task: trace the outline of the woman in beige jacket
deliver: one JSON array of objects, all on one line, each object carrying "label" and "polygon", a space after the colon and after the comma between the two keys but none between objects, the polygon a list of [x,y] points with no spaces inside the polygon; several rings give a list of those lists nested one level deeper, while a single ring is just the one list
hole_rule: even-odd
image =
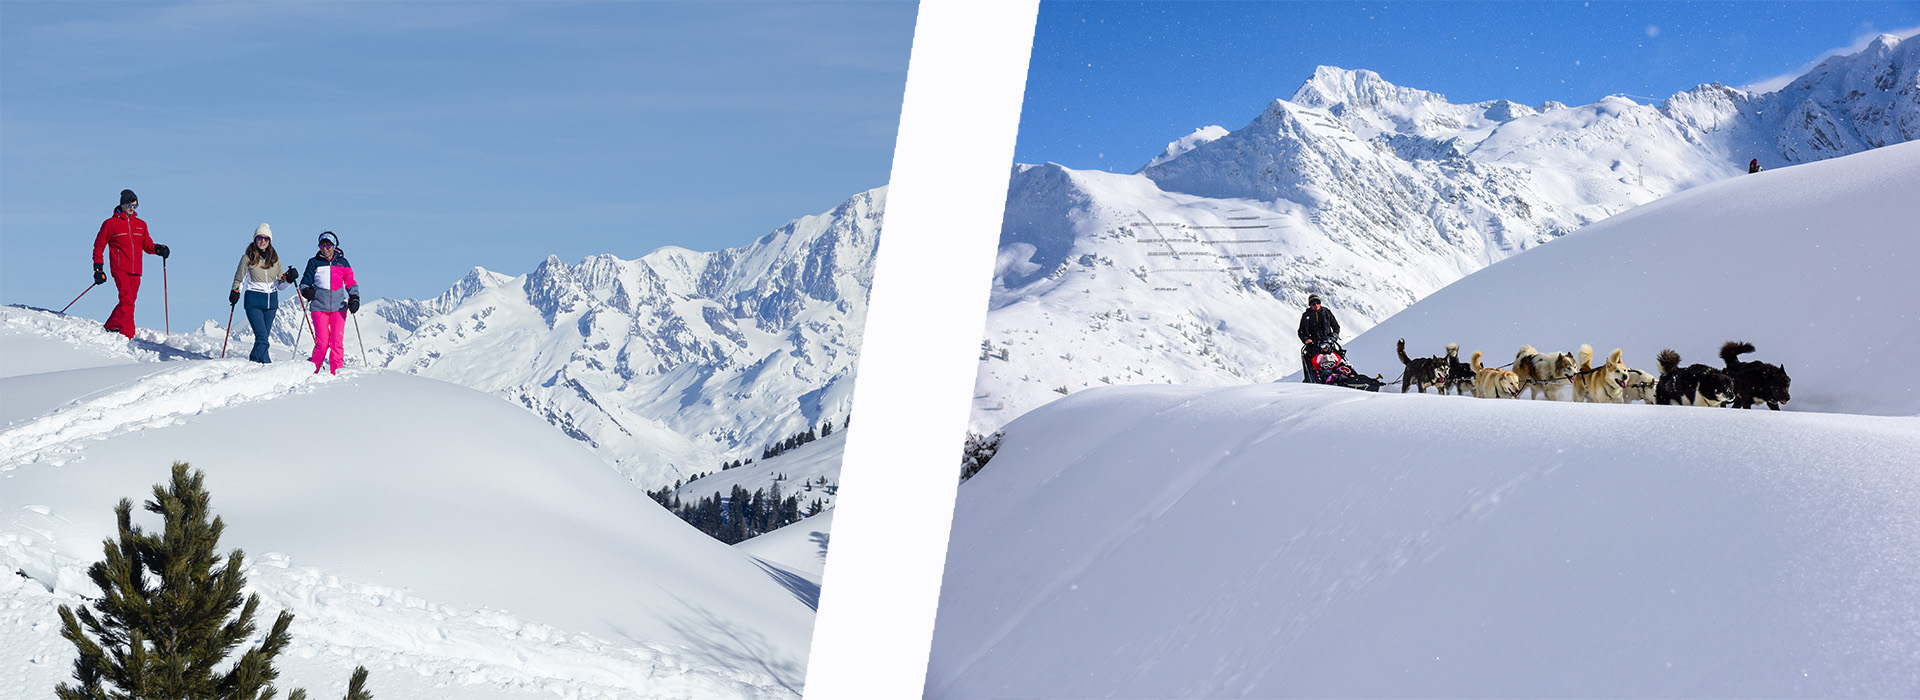
[{"label": "woman in beige jacket", "polygon": [[289,265],[283,273],[278,270],[280,259],[272,245],[272,232],[267,224],[263,223],[256,228],[253,240],[246,248],[237,270],[229,298],[230,306],[239,302],[244,291],[246,316],[253,331],[254,345],[248,359],[262,363],[269,363],[268,345],[275,315],[279,305],[278,294],[297,282],[300,273]]}]

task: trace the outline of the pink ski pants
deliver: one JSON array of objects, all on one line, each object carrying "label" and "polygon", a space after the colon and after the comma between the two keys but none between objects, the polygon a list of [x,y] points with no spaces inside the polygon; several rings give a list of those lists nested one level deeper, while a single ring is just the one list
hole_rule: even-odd
[{"label": "pink ski pants", "polygon": [[344,330],[348,322],[346,310],[330,312],[313,312],[311,315],[315,333],[315,342],[311,360],[318,370],[331,352],[331,369],[337,371],[344,363]]}]

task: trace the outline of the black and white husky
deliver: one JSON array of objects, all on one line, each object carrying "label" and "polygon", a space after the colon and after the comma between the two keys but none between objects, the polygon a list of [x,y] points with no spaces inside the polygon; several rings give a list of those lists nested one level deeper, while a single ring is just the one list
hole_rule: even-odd
[{"label": "black and white husky", "polygon": [[1788,402],[1790,398],[1790,378],[1784,370],[1783,365],[1773,365],[1756,361],[1739,361],[1739,355],[1756,351],[1752,344],[1739,341],[1729,341],[1721,348],[1720,355],[1727,367],[1726,374],[1733,379],[1733,408],[1751,408],[1756,399],[1765,402],[1771,410],[1780,410],[1779,404]]},{"label": "black and white husky", "polygon": [[1447,355],[1438,357],[1410,358],[1405,351],[1405,339],[1399,339],[1397,343],[1398,356],[1405,366],[1402,381],[1402,394],[1411,386],[1417,386],[1421,394],[1429,387],[1438,387],[1444,395],[1451,373],[1451,363],[1458,361],[1458,343],[1447,345]]},{"label": "black and white husky", "polygon": [[1726,373],[1702,364],[1694,364],[1683,368],[1679,366],[1681,359],[1677,352],[1671,349],[1663,349],[1657,356],[1661,371],[1656,387],[1656,402],[1661,405],[1681,405],[1725,407],[1734,399],[1733,380]]}]

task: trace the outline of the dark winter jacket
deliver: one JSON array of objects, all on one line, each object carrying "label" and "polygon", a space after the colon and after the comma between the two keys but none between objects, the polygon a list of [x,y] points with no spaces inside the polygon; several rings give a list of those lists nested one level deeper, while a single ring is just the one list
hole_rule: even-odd
[{"label": "dark winter jacket", "polygon": [[1339,324],[1330,310],[1323,306],[1318,309],[1310,307],[1303,313],[1298,329],[1298,336],[1303,345],[1319,341],[1338,341],[1340,330]]},{"label": "dark winter jacket", "polygon": [[345,310],[349,296],[359,296],[359,291],[353,270],[343,253],[337,250],[330,261],[318,255],[309,260],[300,279],[300,286],[303,291],[310,288],[314,290],[313,297],[309,304],[309,311],[323,313]]},{"label": "dark winter jacket", "polygon": [[103,222],[97,234],[93,249],[93,263],[97,265],[103,263],[103,249],[110,251],[109,257],[113,271],[135,275],[141,275],[143,271],[143,253],[155,253],[155,246],[149,235],[147,224],[134,213],[124,211],[116,207],[114,215]]}]

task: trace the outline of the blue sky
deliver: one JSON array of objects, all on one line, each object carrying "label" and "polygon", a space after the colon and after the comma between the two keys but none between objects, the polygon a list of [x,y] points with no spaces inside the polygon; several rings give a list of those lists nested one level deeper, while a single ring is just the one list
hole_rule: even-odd
[{"label": "blue sky", "polygon": [[1502,98],[1534,106],[1550,100],[1580,106],[1617,93],[1649,104],[1700,84],[1754,85],[1802,71],[1828,54],[1883,32],[1910,36],[1920,28],[1920,0],[1894,2],[1270,2],[1043,2],[1040,8],[1016,154],[1017,163],[1057,162],[1075,168],[1133,172],[1174,140],[1202,126],[1243,127],[1274,99],[1289,98],[1319,65],[1372,70],[1394,84],[1441,93],[1457,104]]},{"label": "blue sky", "polygon": [[[552,253],[569,262],[602,252],[632,259],[667,244],[707,251],[743,245],[796,217],[825,212],[855,193],[887,184],[916,12],[913,2],[496,2],[54,3],[0,2],[0,302],[60,309],[88,284],[92,236],[126,187],[135,190],[157,241],[173,247],[168,273],[175,332],[225,315],[225,297],[238,256],[258,223],[271,224],[282,256],[306,260],[320,231],[338,231],[370,298],[435,296],[475,266],[522,275]],[[161,279],[150,273],[139,308],[140,326],[161,328]],[[112,306],[111,284],[88,295],[70,312],[103,319]]]}]

